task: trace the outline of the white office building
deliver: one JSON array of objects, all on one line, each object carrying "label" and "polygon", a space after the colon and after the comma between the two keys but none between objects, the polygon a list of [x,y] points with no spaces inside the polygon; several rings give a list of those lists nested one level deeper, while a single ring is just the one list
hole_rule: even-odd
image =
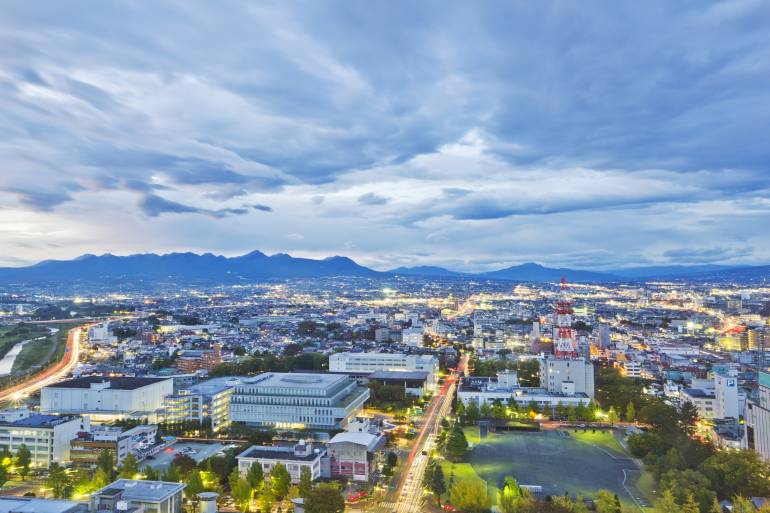
[{"label": "white office building", "polygon": [[244,379],[242,383],[236,386],[230,400],[230,421],[259,427],[285,429],[343,429],[351,419],[359,414],[369,396],[369,389],[360,386],[350,376],[337,374],[303,373],[264,373],[255,377]]},{"label": "white office building", "polygon": [[405,345],[415,347],[421,347],[423,343],[423,339],[424,333],[422,327],[410,327],[402,330],[402,343]]},{"label": "white office building", "polygon": [[480,406],[485,403],[490,405],[498,401],[505,405],[511,400],[519,406],[526,406],[533,402],[540,407],[553,408],[560,406],[576,406],[580,404],[587,405],[592,399],[584,393],[553,393],[543,388],[537,387],[520,387],[515,372],[500,372],[496,378],[471,376],[462,379],[456,397],[466,406],[472,402]]},{"label": "white office building", "polygon": [[737,383],[737,378],[718,374],[715,377],[715,390],[714,413],[715,418],[723,419],[728,417],[738,420],[740,415],[740,406],[739,393]]},{"label": "white office building", "polygon": [[64,465],[70,462],[70,443],[82,431],[88,431],[90,427],[88,419],[72,416],[41,415],[37,414],[16,421],[0,423],[0,448],[6,448],[11,452],[15,454],[22,445],[26,446],[31,452],[31,466],[48,468],[50,464],[54,462]]},{"label": "white office building", "polygon": [[292,447],[272,446],[253,446],[237,456],[239,471],[244,477],[253,464],[261,465],[265,479],[269,479],[270,473],[276,465],[281,464],[288,470],[292,483],[299,483],[302,469],[307,467],[313,482],[322,476],[322,460],[327,452],[322,448],[316,448],[312,443],[302,440]]},{"label": "white office building", "polygon": [[127,512],[160,513],[182,513],[182,495],[186,485],[182,483],[161,481],[149,481],[126,479],[120,479],[91,494],[90,507],[90,512],[101,513],[111,513],[123,511]]},{"label": "white office building", "polygon": [[94,422],[104,422],[124,418],[146,419],[155,422],[164,404],[164,398],[174,393],[173,378],[122,377],[90,376],[63,381],[43,388],[41,394],[41,412],[55,414],[78,414],[89,415]]},{"label": "white office building", "polygon": [[585,394],[590,398],[594,398],[594,371],[593,364],[589,361],[581,358],[571,359],[559,359],[551,356],[541,359],[539,372],[540,380],[540,386],[546,389],[549,393],[570,395],[579,394]]},{"label": "white office building", "polygon": [[344,352],[333,354],[329,357],[329,372],[366,373],[373,373],[379,371],[395,371],[410,372],[419,371],[428,373],[426,385],[431,390],[436,386],[439,369],[439,362],[435,356],[414,354],[369,352],[360,353]]}]

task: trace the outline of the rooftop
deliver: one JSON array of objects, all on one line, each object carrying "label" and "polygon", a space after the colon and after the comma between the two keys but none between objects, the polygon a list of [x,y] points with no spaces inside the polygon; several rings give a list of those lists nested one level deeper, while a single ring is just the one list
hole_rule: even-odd
[{"label": "rooftop", "polygon": [[0,423],[0,425],[24,427],[52,427],[65,422],[75,419],[75,417],[69,416],[35,414],[23,419],[18,420],[11,422],[6,422]]},{"label": "rooftop", "polygon": [[258,446],[252,446],[236,457],[238,458],[276,459],[284,460],[303,461],[312,461],[322,455],[324,451],[317,452],[313,451],[308,454],[296,454],[293,447]]},{"label": "rooftop", "polygon": [[369,375],[369,379],[392,379],[396,380],[400,379],[407,380],[417,380],[419,381],[426,380],[428,376],[428,372],[422,371],[376,371]]},{"label": "rooftop", "polygon": [[337,374],[305,373],[264,373],[254,377],[244,380],[245,383],[262,387],[295,388],[325,388],[349,379],[347,375]]},{"label": "rooftop", "polygon": [[131,377],[90,376],[66,380],[49,386],[45,388],[85,389],[89,389],[94,384],[109,383],[109,388],[116,390],[133,390],[137,389],[160,382],[168,380],[169,378]]},{"label": "rooftop", "polygon": [[372,451],[377,448],[381,441],[383,441],[383,437],[372,433],[362,432],[344,432],[336,434],[328,443],[330,444],[343,443],[350,443],[366,447],[368,451]]},{"label": "rooftop", "polygon": [[0,513],[86,513],[87,507],[85,504],[67,500],[58,500],[29,497],[5,496],[0,496]]},{"label": "rooftop", "polygon": [[174,494],[183,490],[186,485],[181,483],[160,481],[145,481],[126,479],[118,479],[118,480],[92,494],[98,496],[104,495],[112,497],[122,492],[122,497],[128,500],[132,500],[155,502],[159,502]]}]

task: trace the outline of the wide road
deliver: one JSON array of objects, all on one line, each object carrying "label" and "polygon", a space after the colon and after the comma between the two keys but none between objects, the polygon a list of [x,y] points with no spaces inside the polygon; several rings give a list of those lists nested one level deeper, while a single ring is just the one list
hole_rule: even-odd
[{"label": "wide road", "polygon": [[456,372],[447,377],[441,389],[431,403],[424,417],[423,423],[416,439],[415,444],[404,465],[403,477],[397,490],[397,498],[395,509],[396,513],[417,513],[421,511],[423,484],[423,477],[429,461],[429,455],[440,427],[441,419],[446,417],[450,414],[455,390],[459,379],[463,373],[467,364],[467,356],[462,356]]},{"label": "wide road", "polygon": [[69,331],[67,344],[64,355],[60,361],[52,365],[41,372],[30,376],[27,380],[4,390],[0,391],[0,401],[19,400],[24,398],[38,391],[44,387],[59,381],[66,377],[74,368],[78,362],[79,354],[79,340],[82,327],[78,327]]}]

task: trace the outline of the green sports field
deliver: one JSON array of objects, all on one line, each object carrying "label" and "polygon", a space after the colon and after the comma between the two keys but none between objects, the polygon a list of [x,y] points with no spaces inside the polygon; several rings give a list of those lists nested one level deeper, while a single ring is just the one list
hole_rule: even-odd
[{"label": "green sports field", "polygon": [[520,484],[543,486],[543,495],[561,495],[565,493],[593,497],[599,489],[606,489],[617,494],[624,503],[631,505],[638,503],[646,505],[651,501],[633,486],[643,473],[627,454],[611,432],[584,432],[562,431],[490,433],[487,438],[479,439],[478,428],[468,428],[465,435],[473,446],[467,469],[464,465],[456,465],[455,472],[457,478],[473,472],[486,481],[491,489],[500,485],[506,476],[510,475],[516,478]]}]

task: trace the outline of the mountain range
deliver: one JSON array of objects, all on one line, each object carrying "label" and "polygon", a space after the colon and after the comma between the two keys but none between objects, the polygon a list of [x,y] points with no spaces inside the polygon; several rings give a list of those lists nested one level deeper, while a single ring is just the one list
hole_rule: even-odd
[{"label": "mountain range", "polygon": [[231,284],[266,279],[305,278],[339,276],[364,277],[416,276],[453,279],[486,279],[539,282],[558,281],[563,276],[572,282],[613,282],[660,278],[674,279],[755,281],[770,278],[770,266],[743,267],[712,265],[641,267],[600,272],[565,268],[550,268],[534,263],[526,263],[484,273],[464,273],[433,266],[401,267],[383,272],[361,266],[348,257],[337,256],[321,259],[298,258],[282,253],[269,256],[259,251],[253,251],[244,255],[229,257],[211,254],[181,253],[157,254],[151,253],[120,256],[109,254],[98,255],[87,254],[71,260],[48,260],[26,267],[0,268],[0,285],[86,284],[91,283],[105,284],[130,282]]}]

